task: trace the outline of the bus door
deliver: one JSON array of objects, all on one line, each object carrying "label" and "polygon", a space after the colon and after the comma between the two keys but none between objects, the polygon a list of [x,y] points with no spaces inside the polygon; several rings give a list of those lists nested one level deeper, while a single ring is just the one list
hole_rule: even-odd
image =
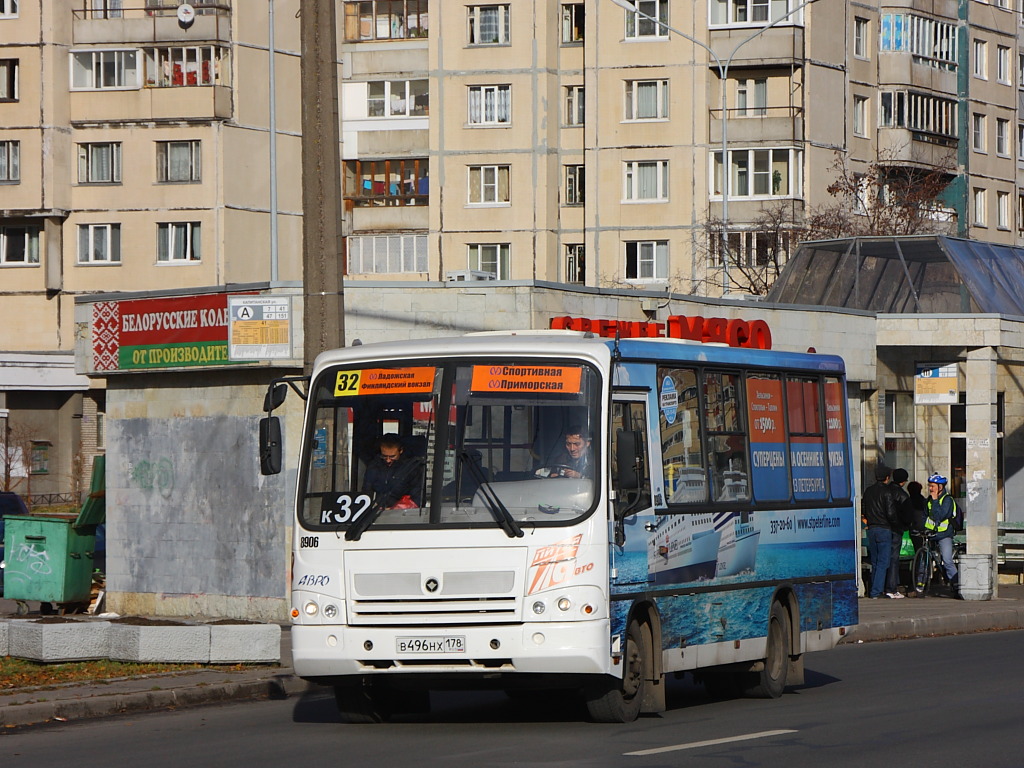
[{"label": "bus door", "polygon": [[651,519],[651,490],[649,437],[646,394],[632,394],[616,393],[613,399],[610,426],[611,499],[610,522],[612,541],[612,569],[614,583],[618,586],[630,584],[646,584],[648,580],[646,549],[646,537],[642,521]]}]

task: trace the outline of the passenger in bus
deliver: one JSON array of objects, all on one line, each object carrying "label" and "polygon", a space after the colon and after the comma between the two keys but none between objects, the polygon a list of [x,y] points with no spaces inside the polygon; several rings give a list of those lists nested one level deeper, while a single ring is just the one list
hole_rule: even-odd
[{"label": "passenger in bus", "polygon": [[564,442],[564,451],[556,456],[553,464],[539,469],[537,475],[547,477],[584,478],[592,478],[594,473],[593,466],[591,445],[592,439],[590,431],[578,425],[573,425],[566,430]]},{"label": "passenger in bus", "polygon": [[377,440],[377,455],[369,462],[364,476],[362,488],[363,492],[372,494],[375,502],[385,509],[418,507],[421,503],[421,494],[423,474],[423,459],[404,456],[404,446],[398,434],[388,433]]}]

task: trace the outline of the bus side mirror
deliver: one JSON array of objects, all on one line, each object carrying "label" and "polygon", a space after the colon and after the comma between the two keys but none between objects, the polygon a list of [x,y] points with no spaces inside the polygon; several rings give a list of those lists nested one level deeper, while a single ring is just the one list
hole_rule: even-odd
[{"label": "bus side mirror", "polygon": [[269,387],[265,396],[263,411],[269,413],[281,405],[284,401],[287,395],[288,388],[287,384],[280,382]]},{"label": "bus side mirror", "polygon": [[282,468],[281,428],[279,417],[269,416],[260,419],[259,426],[259,453],[261,475],[272,475],[280,473]]},{"label": "bus side mirror", "polygon": [[616,463],[617,469],[616,485],[619,491],[631,491],[639,489],[643,486],[643,434],[638,431],[618,430],[616,437]]}]

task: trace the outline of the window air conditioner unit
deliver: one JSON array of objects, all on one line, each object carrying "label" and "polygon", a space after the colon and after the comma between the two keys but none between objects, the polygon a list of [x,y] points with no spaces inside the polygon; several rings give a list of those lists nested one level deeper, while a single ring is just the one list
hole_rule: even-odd
[{"label": "window air conditioner unit", "polygon": [[471,281],[488,281],[495,280],[496,276],[491,272],[476,270],[459,270],[457,271],[449,271],[445,273],[446,281],[450,282]]}]

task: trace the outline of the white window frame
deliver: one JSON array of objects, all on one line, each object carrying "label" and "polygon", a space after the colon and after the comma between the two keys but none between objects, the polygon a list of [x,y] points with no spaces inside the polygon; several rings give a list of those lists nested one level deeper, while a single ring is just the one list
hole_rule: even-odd
[{"label": "white window frame", "polygon": [[865,18],[855,17],[854,22],[854,57],[865,60],[869,58],[869,32],[870,34],[869,20]]},{"label": "white window frame", "polygon": [[15,58],[4,58],[0,60],[0,102],[17,102],[19,98],[20,64],[20,60]]},{"label": "white window frame", "polygon": [[561,3],[561,41],[563,45],[578,45],[584,43],[585,25],[585,4],[581,2]]},{"label": "white window frame", "polygon": [[987,207],[987,191],[983,188],[974,188],[972,197],[973,199],[973,225],[981,227],[987,227],[986,209]]},{"label": "white window frame", "polygon": [[580,284],[585,282],[585,243],[572,243],[564,245],[564,256],[562,278],[565,283]]},{"label": "white window frame", "polygon": [[1024,160],[1024,123],[1017,123],[1017,136],[1018,140],[1017,151],[1017,158],[1019,161]]},{"label": "white window frame", "polygon": [[511,93],[511,85],[505,84],[497,85],[476,85],[468,87],[468,124],[475,126],[506,126],[511,124],[511,112],[512,108]]},{"label": "white window frame", "polygon": [[[125,90],[136,90],[141,88],[143,63],[142,50],[135,48],[71,50],[69,54],[69,79],[72,91]],[[112,79],[104,71],[108,65],[113,67]]]},{"label": "white window frame", "polygon": [[[729,199],[784,199],[799,198],[802,193],[802,151],[791,147],[758,147],[729,150],[730,183],[729,188]],[[714,155],[710,171],[712,175],[711,184],[712,200],[722,200],[721,177],[721,151],[716,151]],[[788,191],[784,193],[774,191],[775,178],[773,165],[779,153],[784,153],[787,175],[785,179],[785,187]],[[766,194],[753,191],[764,179],[768,180],[770,192]],[[742,192],[741,181],[745,181],[746,192]],[[766,158],[768,162],[768,168],[764,170],[763,163]],[[761,153],[768,153],[766,157]],[[780,188],[782,180],[780,174]]]},{"label": "white window frame", "polygon": [[181,264],[188,263],[193,264],[201,262],[201,237],[202,231],[200,222],[185,221],[183,222],[162,222],[157,224],[157,264]]},{"label": "white window frame", "polygon": [[1008,85],[1012,85],[1012,79],[1010,60],[1011,49],[1007,46],[997,45],[996,78],[998,83]]},{"label": "white window frame", "polygon": [[11,184],[20,182],[20,140],[0,140],[0,183],[9,183]]},{"label": "white window frame", "polygon": [[997,228],[1001,230],[1010,230],[1010,193],[1005,191],[997,191]]},{"label": "white window frame", "polygon": [[[157,182],[163,184],[187,184],[202,183],[202,161],[201,140],[156,141],[156,174]],[[175,166],[172,149],[186,150],[188,157],[188,169],[187,174],[179,178],[173,171]]]},{"label": "white window frame", "polygon": [[[148,47],[144,49],[145,75],[145,83],[147,87],[207,87],[220,84],[225,76],[224,68],[227,60],[227,48],[216,45],[201,45],[197,46],[170,46]],[[195,75],[194,82],[189,82],[191,75]]]},{"label": "white window frame", "polygon": [[988,45],[986,40],[974,39],[972,42],[972,73],[973,77],[984,80],[988,80],[987,55]]},{"label": "white window frame", "polygon": [[18,9],[19,0],[0,0],[0,18],[17,18],[19,14],[19,7]]},{"label": "white window frame", "polygon": [[487,272],[495,276],[496,280],[510,280],[510,257],[511,243],[474,243],[468,245],[468,269],[478,271]]},{"label": "white window frame", "polygon": [[735,107],[732,114],[727,117],[762,117],[767,115],[767,78],[736,78],[736,96]]},{"label": "white window frame", "polygon": [[428,272],[428,237],[426,233],[388,233],[390,234],[350,235],[347,240],[348,274],[393,274],[424,273]]},{"label": "white window frame", "polygon": [[972,113],[971,132],[971,144],[973,151],[980,153],[987,153],[987,116],[981,113]]},{"label": "white window frame", "polygon": [[[634,160],[623,162],[623,202],[636,203],[667,202],[669,197],[669,162],[665,160]],[[642,189],[643,177],[653,173],[654,188]]]},{"label": "white window frame", "polygon": [[[422,106],[418,106],[417,98],[421,96],[427,97],[429,82],[426,78],[413,80],[389,80],[371,81],[367,83],[366,99],[366,113],[368,118],[408,118],[425,117],[429,115],[427,99],[423,99]],[[381,93],[374,93],[379,89]]]},{"label": "white window frame", "polygon": [[572,85],[565,87],[565,125],[570,126],[583,126],[585,117],[585,89],[583,85]]},{"label": "white window frame", "polygon": [[957,108],[957,101],[912,91],[884,91],[879,94],[878,126],[902,128],[954,138],[958,137]]},{"label": "white window frame", "polygon": [[[631,122],[666,120],[669,116],[669,79],[640,79],[640,80],[624,80],[624,120]],[[654,103],[655,111],[653,115],[641,114],[641,102],[645,100],[641,98],[641,89],[653,88],[655,89],[655,96]]]},{"label": "white window frame", "polygon": [[624,269],[623,274],[628,282],[647,282],[662,281],[668,279],[668,240],[624,241]]},{"label": "white window frame", "polygon": [[1009,157],[1011,152],[1010,145],[1010,122],[1008,119],[996,118],[996,155],[1003,157]]},{"label": "white window frame", "polygon": [[586,169],[584,164],[568,164],[564,166],[565,170],[565,206],[578,206],[585,204],[585,175]]},{"label": "white window frame", "polygon": [[635,0],[634,5],[638,11],[648,16],[660,20],[660,24],[650,20],[633,11],[625,11],[625,39],[629,41],[648,40],[667,40],[669,35],[669,0]]},{"label": "white window frame", "polygon": [[853,124],[852,126],[853,134],[858,137],[866,138],[868,134],[867,130],[868,120],[868,108],[869,98],[864,96],[854,95],[853,100],[853,112],[852,116]]},{"label": "white window frame", "polygon": [[886,52],[903,52],[912,54],[914,62],[935,68],[956,71],[958,64],[958,27],[954,24],[911,13],[884,13],[880,15],[879,50]]},{"label": "white window frame", "polygon": [[775,26],[803,26],[803,10],[785,16],[801,4],[802,0],[708,0],[709,4],[708,18],[710,28],[733,27],[745,27],[754,28],[767,26],[775,21]]},{"label": "white window frame", "polygon": [[472,165],[467,167],[468,174],[467,183],[467,204],[473,206],[510,206],[510,164],[494,164],[492,165]]},{"label": "white window frame", "polygon": [[77,265],[115,265],[121,263],[120,242],[120,224],[108,224],[78,224],[77,257]]},{"label": "white window frame", "polygon": [[[116,184],[122,182],[122,147],[121,142],[87,142],[77,144],[78,184]],[[104,147],[106,150],[105,157],[103,151]]]},{"label": "white window frame", "polygon": [[[39,264],[40,242],[41,231],[40,227],[22,226],[0,226],[0,265],[7,266],[30,266]],[[13,234],[17,230],[20,234],[22,245],[17,258],[11,253]]]},{"label": "white window frame", "polygon": [[[471,46],[498,46],[511,44],[510,4],[483,4],[468,6],[467,25],[467,43]],[[485,11],[493,12],[496,16],[497,31],[495,39],[487,40],[478,39],[482,33],[481,22]]]}]

